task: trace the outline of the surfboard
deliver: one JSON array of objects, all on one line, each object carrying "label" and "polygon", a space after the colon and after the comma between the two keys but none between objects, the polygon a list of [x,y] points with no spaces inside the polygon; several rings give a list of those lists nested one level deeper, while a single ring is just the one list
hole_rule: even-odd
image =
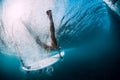
[{"label": "surfboard", "polygon": [[[23,66],[22,69],[26,71],[32,71],[39,70],[45,68],[54,64],[60,60],[60,55],[59,54],[55,54],[57,55],[54,55],[39,61],[34,63],[28,66],[31,68],[28,68]],[[64,56],[64,52],[59,53],[61,54],[62,58]]]}]

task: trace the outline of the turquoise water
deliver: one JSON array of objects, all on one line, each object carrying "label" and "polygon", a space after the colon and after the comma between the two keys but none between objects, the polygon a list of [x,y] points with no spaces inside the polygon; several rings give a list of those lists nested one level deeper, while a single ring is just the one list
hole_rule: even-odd
[{"label": "turquoise water", "polygon": [[40,71],[33,71],[29,73],[28,73],[23,70],[22,70],[20,61],[17,57],[13,56],[3,55],[5,54],[0,54],[0,80],[108,80],[112,79],[115,80],[115,78],[119,78],[120,69],[119,68],[119,62],[120,64],[119,55],[119,34],[119,28],[120,22],[116,15],[101,1],[103,0],[69,0],[68,3],[68,7],[65,15],[63,19],[64,24],[63,22],[62,26],[63,26],[58,33],[60,35],[58,38],[59,42],[62,47],[62,50],[65,51],[65,55],[63,61],[61,61],[51,66],[55,70],[52,72],[47,70],[47,68],[44,69]]}]

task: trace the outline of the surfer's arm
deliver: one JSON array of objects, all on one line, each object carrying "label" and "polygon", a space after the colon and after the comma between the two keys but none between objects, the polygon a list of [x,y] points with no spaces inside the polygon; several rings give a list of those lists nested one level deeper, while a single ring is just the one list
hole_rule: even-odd
[{"label": "surfer's arm", "polygon": [[43,47],[43,48],[47,50],[52,48],[53,47],[49,46],[46,44],[42,42],[41,42],[39,38],[36,38],[36,43]]}]

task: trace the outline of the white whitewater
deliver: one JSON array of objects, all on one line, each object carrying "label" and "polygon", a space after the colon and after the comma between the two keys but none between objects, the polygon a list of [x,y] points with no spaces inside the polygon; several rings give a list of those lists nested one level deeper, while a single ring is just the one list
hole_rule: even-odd
[{"label": "white whitewater", "polygon": [[120,6],[120,1],[119,0],[115,3],[113,4],[111,0],[103,0],[114,12],[120,16],[120,8],[119,10]]},{"label": "white whitewater", "polygon": [[[48,10],[52,10],[53,14],[53,16],[61,15],[62,15],[64,11],[63,8],[64,6],[59,9],[57,9],[55,8],[59,5],[56,6],[56,1],[52,0],[15,0],[4,0],[3,5],[2,3],[1,18],[1,23],[0,23],[2,31],[0,35],[1,35],[1,40],[4,41],[4,45],[2,42],[0,47],[3,54],[4,53],[10,55],[16,55],[20,57],[25,65],[25,66],[29,66],[30,65],[46,58],[49,57],[47,51],[42,47],[36,43],[36,38],[37,36],[40,40],[48,45],[51,45],[50,32],[50,22],[48,16],[46,15],[46,11]],[[55,26],[56,32],[59,28],[59,25],[58,27],[59,22],[56,19]],[[64,0],[58,0],[61,2],[60,4],[64,2]],[[55,16],[54,20],[56,18]],[[64,5],[63,3],[62,5]],[[57,15],[56,13],[57,11]],[[59,20],[59,16],[58,17]]]}]

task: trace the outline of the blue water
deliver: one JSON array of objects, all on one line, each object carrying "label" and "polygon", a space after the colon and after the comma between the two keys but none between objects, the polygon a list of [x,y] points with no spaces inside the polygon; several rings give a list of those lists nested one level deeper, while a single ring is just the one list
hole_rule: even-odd
[{"label": "blue water", "polygon": [[21,65],[19,59],[14,56],[11,56],[0,54],[0,80],[108,80],[112,79],[115,80],[115,78],[119,78],[120,71],[119,67],[120,67],[118,64],[120,63],[119,56],[119,35],[119,28],[120,22],[117,15],[116,15],[106,6],[102,0],[69,0],[68,3],[66,13],[63,18],[61,22],[61,26],[63,26],[57,34],[61,35],[57,38],[59,42],[62,47],[62,50],[65,51],[65,55],[63,61],[61,61],[53,65],[54,71],[50,72],[45,69],[41,71],[35,71],[28,73],[24,71],[21,69]]}]

